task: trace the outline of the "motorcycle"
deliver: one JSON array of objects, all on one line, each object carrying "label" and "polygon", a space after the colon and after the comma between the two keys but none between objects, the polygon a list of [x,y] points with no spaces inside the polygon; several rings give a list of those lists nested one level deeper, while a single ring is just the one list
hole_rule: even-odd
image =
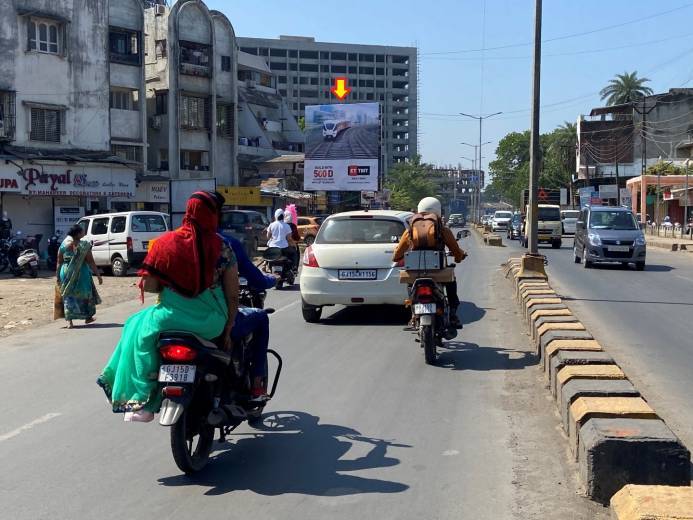
[{"label": "motorcycle", "polygon": [[48,240],[47,245],[47,264],[49,269],[55,270],[57,266],[58,251],[62,241],[60,237],[61,233],[58,229]]},{"label": "motorcycle", "polygon": [[263,253],[263,258],[265,266],[265,270],[270,273],[279,276],[279,278],[276,283],[276,287],[279,291],[286,285],[294,285],[296,274],[294,270],[294,266],[292,260],[284,255],[281,249],[276,247],[269,247]]},{"label": "motorcycle", "polygon": [[[21,237],[21,232],[18,232],[16,237],[12,239],[7,239],[0,242],[0,273],[9,267],[10,272],[17,277],[27,273],[33,278],[38,277],[39,257],[38,253],[35,249],[26,247],[27,241]],[[33,238],[27,242],[31,245],[37,241]]]},{"label": "motorcycle", "polygon": [[[252,422],[260,419],[264,407],[275,394],[283,364],[281,356],[274,350],[268,348],[268,354],[275,358],[277,365],[270,392],[265,399],[253,399],[251,395],[251,367],[250,336],[235,344],[229,353],[222,351],[215,343],[188,332],[167,331],[160,334],[159,347],[161,362],[158,379],[163,400],[159,418],[160,425],[169,426],[172,455],[178,468],[186,474],[193,474],[203,469],[208,462],[213,446],[215,431],[219,429],[219,442],[224,442],[229,434],[245,421]],[[241,302],[261,308],[264,304],[264,291],[257,291],[248,287],[247,282],[241,286]],[[267,308],[263,311],[271,315],[275,310]]]}]

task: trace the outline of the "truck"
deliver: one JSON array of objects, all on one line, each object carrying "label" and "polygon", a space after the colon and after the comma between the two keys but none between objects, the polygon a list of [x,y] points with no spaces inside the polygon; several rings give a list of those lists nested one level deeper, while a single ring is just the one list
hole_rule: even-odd
[{"label": "truck", "polygon": [[[562,245],[562,233],[563,231],[561,217],[561,210],[559,204],[538,204],[538,228],[537,239],[538,243],[550,243],[553,249],[559,249]],[[528,247],[528,227],[525,221],[522,232],[522,243],[524,247]],[[529,206],[525,205],[525,215],[529,215]]]}]

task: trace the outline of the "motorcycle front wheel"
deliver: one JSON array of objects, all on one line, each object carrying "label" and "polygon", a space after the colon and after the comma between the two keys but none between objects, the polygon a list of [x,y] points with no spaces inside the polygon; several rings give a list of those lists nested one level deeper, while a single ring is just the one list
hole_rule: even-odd
[{"label": "motorcycle front wheel", "polygon": [[420,338],[424,352],[425,360],[426,364],[433,365],[435,364],[437,355],[435,340],[435,331],[433,325],[422,325],[420,331]]},{"label": "motorcycle front wheel", "polygon": [[188,475],[201,471],[207,464],[212,450],[214,437],[214,427],[209,425],[200,417],[196,417],[191,414],[190,408],[186,408],[176,423],[171,427],[170,434],[171,448],[174,460],[179,469]]}]

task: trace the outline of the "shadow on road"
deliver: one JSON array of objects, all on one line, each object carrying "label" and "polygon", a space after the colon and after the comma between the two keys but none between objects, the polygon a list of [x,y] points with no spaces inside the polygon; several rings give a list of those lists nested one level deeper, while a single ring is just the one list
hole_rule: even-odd
[{"label": "shadow on road", "polygon": [[530,352],[496,347],[482,347],[473,343],[452,341],[444,343],[443,348],[439,348],[437,366],[459,370],[488,371],[495,370],[516,370],[539,364],[539,358]]},{"label": "shadow on road", "polygon": [[[635,270],[631,265],[623,265],[619,263],[597,263],[592,266],[592,269],[603,270],[621,271],[624,270]],[[650,272],[669,272],[677,268],[665,265],[653,264],[647,264],[645,267],[645,271]]]},{"label": "shadow on road", "polygon": [[[168,486],[207,486],[212,487],[204,494],[214,496],[241,490],[248,490],[265,496],[275,496],[290,493],[319,496],[341,496],[371,493],[399,493],[409,489],[408,485],[391,481],[360,477],[343,473],[397,466],[400,460],[386,455],[388,448],[410,448],[411,446],[363,436],[356,430],[342,426],[319,423],[319,418],[308,413],[288,411],[272,413],[265,415],[257,433],[234,436],[239,439],[230,448],[213,458],[205,470],[194,477],[180,475],[158,479],[161,485]],[[344,458],[353,446],[359,444],[371,446],[365,455],[354,458]],[[363,452],[360,445],[357,452]]]},{"label": "shadow on road", "polygon": [[471,302],[461,301],[458,310],[458,315],[463,324],[467,325],[482,320],[486,313],[486,309],[478,307],[475,303]]},{"label": "shadow on road", "polygon": [[122,323],[100,323],[97,322],[89,324],[76,324],[73,326],[73,330],[78,329],[99,329],[120,328],[124,327]]},{"label": "shadow on road", "polygon": [[332,326],[354,326],[359,325],[363,326],[376,325],[399,325],[406,324],[411,317],[411,313],[409,310],[399,306],[383,306],[372,306],[346,307],[339,310],[330,316],[322,320],[321,324]]}]

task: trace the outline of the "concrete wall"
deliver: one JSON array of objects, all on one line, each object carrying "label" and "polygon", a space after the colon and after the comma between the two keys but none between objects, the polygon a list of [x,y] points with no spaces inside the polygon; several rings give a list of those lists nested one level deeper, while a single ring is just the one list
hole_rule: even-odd
[{"label": "concrete wall", "polygon": [[141,141],[142,137],[141,124],[141,114],[139,110],[130,110],[110,109],[111,133],[112,139],[121,139],[137,141]]}]

